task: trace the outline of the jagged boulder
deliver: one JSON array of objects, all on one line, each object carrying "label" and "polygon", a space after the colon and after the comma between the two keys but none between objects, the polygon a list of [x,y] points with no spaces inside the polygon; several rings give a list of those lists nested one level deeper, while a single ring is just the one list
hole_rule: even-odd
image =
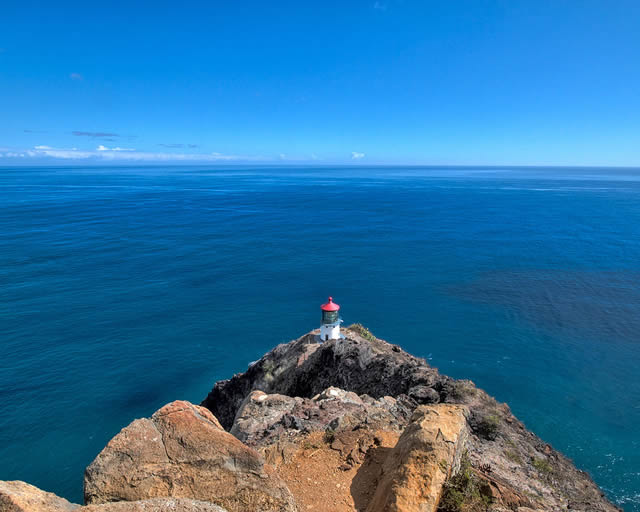
[{"label": "jagged boulder", "polygon": [[367,508],[367,512],[436,512],[445,481],[458,469],[468,436],[466,417],[468,413],[465,407],[446,404],[439,404],[434,406],[421,406],[416,409],[410,423],[400,437],[396,445],[387,456],[382,469],[382,474],[373,498]]},{"label": "jagged boulder", "polygon": [[184,401],[176,401],[164,406],[149,418],[136,420],[113,438],[85,471],[84,489],[86,504],[93,504],[117,501],[134,501],[157,497],[180,497],[206,501],[222,506],[230,512],[277,512],[298,510],[287,487],[264,461],[259,454],[222,429],[216,418],[206,409]]},{"label": "jagged boulder", "polygon": [[354,393],[331,387],[311,398],[290,397],[278,394],[268,394],[257,390],[250,393],[240,407],[230,431],[236,437],[250,446],[265,446],[281,440],[283,436],[287,439],[297,435],[305,435],[312,432],[328,430],[332,431],[360,429],[398,431],[402,429],[411,415],[411,409],[402,403],[391,397],[384,397],[377,400],[365,395],[361,397]]},{"label": "jagged boulder", "polygon": [[46,492],[36,487],[21,481],[0,481],[0,512],[70,512],[74,510],[78,510],[79,505],[73,504],[66,500],[52,493]]}]

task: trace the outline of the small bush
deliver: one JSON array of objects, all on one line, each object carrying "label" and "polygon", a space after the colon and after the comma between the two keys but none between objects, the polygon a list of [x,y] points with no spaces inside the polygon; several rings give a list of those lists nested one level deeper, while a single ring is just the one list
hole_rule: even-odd
[{"label": "small bush", "polygon": [[264,377],[265,381],[269,382],[273,380],[274,376],[273,373],[276,368],[276,366],[274,362],[270,360],[266,360],[263,365],[262,368],[264,372]]},{"label": "small bush", "polygon": [[331,429],[327,429],[324,435],[324,439],[325,443],[330,444],[335,440],[335,431]]},{"label": "small bush", "polygon": [[507,458],[513,462],[518,464],[522,464],[522,459],[518,453],[516,451],[507,449],[504,453]]},{"label": "small bush", "polygon": [[476,390],[472,383],[462,380],[460,381],[455,381],[451,389],[450,394],[451,398],[457,402],[463,402],[466,398],[475,394]]},{"label": "small bush", "polygon": [[356,332],[361,336],[366,339],[370,341],[375,341],[376,337],[365,327],[361,324],[357,323],[352,325],[348,328]]},{"label": "small bush", "polygon": [[305,438],[301,444],[302,448],[305,450],[309,450],[321,448],[321,445],[314,441],[308,438]]},{"label": "small bush", "polygon": [[500,419],[497,415],[493,414],[480,417],[476,423],[473,429],[476,434],[481,437],[488,440],[495,440],[497,437],[499,431]]},{"label": "small bush", "polygon": [[479,478],[473,470],[467,454],[462,457],[460,471],[445,484],[443,492],[438,508],[438,512],[484,512],[488,511],[492,501],[491,491],[488,483]]},{"label": "small bush", "polygon": [[535,458],[535,456],[532,460],[532,465],[541,473],[545,474],[549,474],[554,470],[551,466],[548,461],[543,458]]}]

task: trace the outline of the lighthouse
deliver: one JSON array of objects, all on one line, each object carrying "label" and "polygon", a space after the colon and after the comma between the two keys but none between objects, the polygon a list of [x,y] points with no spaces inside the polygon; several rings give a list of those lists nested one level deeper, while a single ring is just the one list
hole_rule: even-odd
[{"label": "lighthouse", "polygon": [[338,339],[342,337],[340,333],[340,325],[343,321],[339,317],[340,306],[336,303],[334,303],[332,297],[330,296],[327,303],[321,306],[322,316],[322,320],[320,332],[320,340],[323,341]]}]

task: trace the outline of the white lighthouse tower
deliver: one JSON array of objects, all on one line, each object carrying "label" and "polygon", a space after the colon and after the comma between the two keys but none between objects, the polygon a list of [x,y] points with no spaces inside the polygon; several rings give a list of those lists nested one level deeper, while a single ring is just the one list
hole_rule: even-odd
[{"label": "white lighthouse tower", "polygon": [[329,340],[338,339],[342,337],[340,333],[340,325],[343,321],[339,317],[340,306],[336,303],[334,303],[332,297],[330,296],[327,303],[321,306],[322,314],[322,322],[320,332],[320,337],[321,341],[325,341]]}]

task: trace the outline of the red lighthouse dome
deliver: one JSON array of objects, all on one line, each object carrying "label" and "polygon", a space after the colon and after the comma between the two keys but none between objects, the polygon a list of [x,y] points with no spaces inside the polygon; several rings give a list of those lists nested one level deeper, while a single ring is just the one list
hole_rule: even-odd
[{"label": "red lighthouse dome", "polygon": [[337,311],[341,308],[338,304],[333,302],[333,298],[330,296],[328,297],[328,301],[327,303],[322,305],[321,307],[322,311],[326,311],[329,312],[333,311]]}]

